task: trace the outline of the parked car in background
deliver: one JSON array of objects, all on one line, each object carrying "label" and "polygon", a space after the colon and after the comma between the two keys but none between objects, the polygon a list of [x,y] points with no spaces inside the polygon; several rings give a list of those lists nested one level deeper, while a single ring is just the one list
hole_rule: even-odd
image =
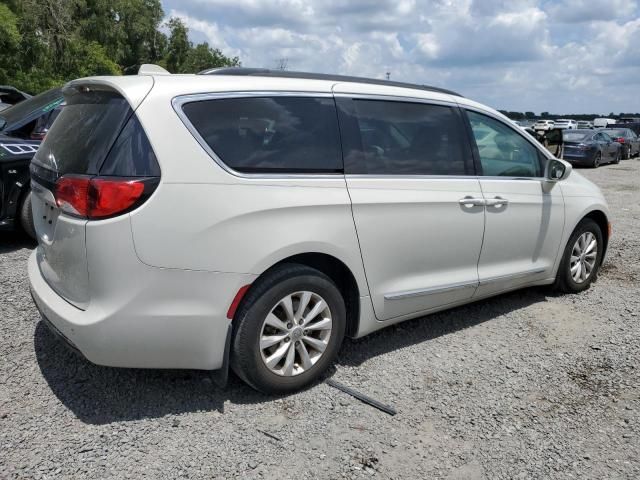
[{"label": "parked car in background", "polygon": [[228,363],[246,383],[263,392],[284,393],[301,389],[320,378],[336,357],[345,335],[358,338],[395,323],[527,286],[551,284],[563,292],[583,292],[596,276],[608,243],[608,209],[602,192],[496,111],[444,89],[379,80],[298,72],[232,68],[191,75],[152,74],[162,69],[144,66],[138,76],[98,77],[73,81],[65,89],[65,106],[31,163],[34,217],[39,243],[28,262],[31,292],[45,322],[95,364],[123,367],[203,369],[226,371]]},{"label": "parked car in background", "polygon": [[619,124],[638,123],[640,123],[640,118],[638,117],[622,117],[616,122]]},{"label": "parked car in background", "polygon": [[534,124],[532,128],[537,131],[545,130],[549,130],[553,128],[554,128],[554,121],[550,120],[539,120],[534,123]]},{"label": "parked car in background", "polygon": [[563,159],[573,164],[588,166],[595,168],[605,163],[619,163],[621,156],[622,147],[619,143],[614,141],[604,130],[574,130],[563,132]]},{"label": "parked car in background", "polygon": [[19,226],[29,235],[35,239],[35,233],[31,212],[31,198],[29,168],[29,164],[38,147],[60,110],[63,99],[61,89],[57,88],[37,95],[0,112],[0,229],[12,229]]},{"label": "parked car in background", "polygon": [[554,128],[563,129],[577,129],[577,123],[575,120],[567,119],[557,119],[554,124]]},{"label": "parked car in background", "polygon": [[593,120],[593,124],[594,128],[605,128],[618,122],[614,119],[608,118],[597,118]]},{"label": "parked car in background", "polygon": [[621,154],[623,159],[629,159],[634,156],[640,154],[640,137],[637,136],[635,132],[628,128],[609,128],[601,130],[614,140],[622,145]]},{"label": "parked car in background", "polygon": [[20,102],[31,98],[31,95],[28,94],[19,90],[14,87],[5,85],[0,85],[0,111],[4,110]]},{"label": "parked car in background", "polygon": [[618,123],[610,125],[606,128],[612,128],[616,129],[619,128],[626,128],[632,130],[636,135],[640,136],[640,122],[627,122],[623,123]]},{"label": "parked car in background", "polygon": [[577,124],[577,129],[593,129],[594,127],[592,122],[586,121],[578,121]]}]

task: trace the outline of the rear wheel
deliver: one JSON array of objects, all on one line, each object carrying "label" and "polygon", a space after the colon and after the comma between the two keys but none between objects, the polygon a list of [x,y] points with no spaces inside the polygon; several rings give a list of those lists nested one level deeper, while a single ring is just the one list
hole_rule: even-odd
[{"label": "rear wheel", "polygon": [[346,311],[343,297],[331,279],[320,271],[303,265],[285,264],[269,272],[252,286],[234,320],[235,331],[231,361],[232,368],[244,381],[257,390],[267,393],[285,393],[298,390],[312,383],[329,367],[335,358],[343,340],[346,323]]},{"label": "rear wheel", "polygon": [[26,234],[33,239],[36,239],[36,235],[35,228],[33,220],[32,203],[32,192],[28,191],[24,197],[22,203],[20,207],[20,216],[19,218],[21,227]]},{"label": "rear wheel", "polygon": [[594,157],[593,161],[592,162],[592,166],[593,168],[597,168],[600,166],[601,160],[601,153],[599,152],[597,152]]},{"label": "rear wheel", "polygon": [[560,290],[567,293],[576,293],[587,289],[597,276],[601,263],[604,246],[603,235],[597,223],[591,219],[587,218],[581,221],[572,234],[566,246],[556,278],[555,287]]},{"label": "rear wheel", "polygon": [[[613,162],[614,164],[618,164],[620,163],[621,155],[621,149],[618,149],[614,158]],[[630,158],[629,156],[628,158]]]}]

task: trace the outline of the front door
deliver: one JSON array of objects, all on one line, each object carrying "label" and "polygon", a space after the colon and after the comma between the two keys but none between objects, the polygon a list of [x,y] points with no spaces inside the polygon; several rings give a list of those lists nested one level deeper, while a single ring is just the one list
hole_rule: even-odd
[{"label": "front door", "polygon": [[456,106],[374,99],[353,98],[338,89],[336,93],[339,110],[345,162],[346,179],[368,284],[377,318],[383,320],[414,314],[471,298],[478,284],[477,265],[484,227],[484,210],[479,181],[473,174],[472,158],[461,114]]},{"label": "front door", "polygon": [[550,186],[543,179],[545,157],[528,139],[502,121],[473,111],[467,111],[475,141],[480,183],[486,203],[484,240],[478,266],[479,284],[475,297],[482,297],[530,283],[551,278],[560,245],[564,221],[564,202],[559,186]]}]

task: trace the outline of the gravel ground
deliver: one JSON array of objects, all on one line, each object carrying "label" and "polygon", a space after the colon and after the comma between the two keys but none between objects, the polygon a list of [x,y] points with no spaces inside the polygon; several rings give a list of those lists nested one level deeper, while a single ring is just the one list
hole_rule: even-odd
[{"label": "gravel ground", "polygon": [[395,406],[399,412],[393,418],[324,384],[285,398],[268,398],[256,393],[234,378],[224,392],[216,388],[204,372],[113,369],[95,366],[67,351],[41,323],[27,291],[26,260],[33,246],[14,234],[0,236],[0,310],[3,316],[0,349],[0,478],[342,478],[358,477],[479,479],[486,478],[640,478],[640,470],[640,226],[640,160],[580,172],[603,187],[614,215],[615,226],[608,259],[595,286],[579,295],[557,296],[544,289],[524,290],[393,327],[358,341],[346,341],[332,378]]}]

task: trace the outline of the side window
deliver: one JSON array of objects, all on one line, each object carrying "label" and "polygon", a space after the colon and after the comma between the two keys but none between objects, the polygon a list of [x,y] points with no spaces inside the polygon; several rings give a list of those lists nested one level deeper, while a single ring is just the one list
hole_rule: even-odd
[{"label": "side window", "polygon": [[247,173],[265,172],[276,173],[335,173],[343,171],[335,103],[332,98],[290,97],[247,97],[196,101],[183,105],[183,111],[202,138],[223,162],[234,170]]},{"label": "side window", "polygon": [[479,157],[484,176],[500,176],[537,177],[542,176],[542,168],[538,150],[521,135],[503,123],[488,116],[474,112],[468,111],[468,116],[476,143]]},{"label": "side window", "polygon": [[[471,157],[468,142],[465,136],[462,122],[457,112],[452,108],[444,106],[404,102],[353,99],[351,116],[357,126],[355,136],[359,135],[361,142],[361,155],[352,155],[349,147],[350,141],[346,138],[345,147],[345,169],[346,173],[363,174],[414,175],[466,175],[465,161]],[[341,111],[341,120],[345,117],[345,111]]]}]

